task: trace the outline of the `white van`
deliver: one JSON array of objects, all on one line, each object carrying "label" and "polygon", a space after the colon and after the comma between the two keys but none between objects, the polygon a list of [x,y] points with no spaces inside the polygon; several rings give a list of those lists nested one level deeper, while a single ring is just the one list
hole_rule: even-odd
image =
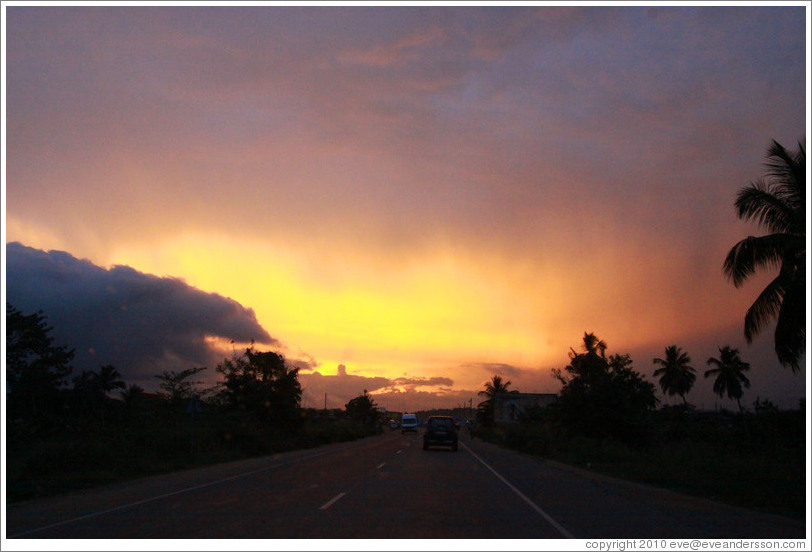
[{"label": "white van", "polygon": [[418,422],[417,418],[415,414],[403,414],[401,420],[401,425],[402,433],[409,431],[417,432]]}]

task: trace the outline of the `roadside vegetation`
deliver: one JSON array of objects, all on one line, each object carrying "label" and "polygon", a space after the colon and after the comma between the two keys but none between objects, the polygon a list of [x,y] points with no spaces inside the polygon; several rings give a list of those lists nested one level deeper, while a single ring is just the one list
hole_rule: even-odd
[{"label": "roadside vegetation", "polygon": [[806,502],[805,409],[786,411],[758,411],[741,414],[729,412],[697,412],[679,407],[667,407],[651,413],[646,425],[646,442],[633,444],[613,437],[600,438],[576,433],[562,424],[557,409],[549,407],[546,412],[529,412],[519,423],[501,424],[479,428],[476,433],[480,438],[523,452],[623,479],[650,484],[746,507],[800,518],[804,516]]},{"label": "roadside vegetation", "polygon": [[[586,333],[581,351],[570,350],[570,365],[554,373],[563,384],[557,403],[547,408],[526,408],[517,424],[495,424],[492,408],[486,403],[478,412],[477,433],[483,438],[536,455],[567,462],[612,475],[658,485],[750,507],[795,516],[804,516],[807,469],[806,449],[807,425],[805,403],[794,410],[780,412],[771,402],[756,397],[752,409],[746,409],[742,401],[750,384],[747,374],[751,367],[734,347],[720,346],[718,357],[707,358],[703,379],[712,380],[714,394],[737,401],[738,412],[697,412],[686,399],[698,376],[689,354],[676,345],[666,346],[664,357],[651,359],[657,368],[653,374],[665,396],[679,396],[684,404],[657,409],[654,386],[633,369],[629,355],[605,356],[606,344],[593,334]],[[756,222],[767,234],[744,238],[733,246],[723,262],[723,274],[738,288],[760,270],[777,270],[777,274],[744,315],[744,335],[748,343],[767,327],[774,326],[774,349],[780,365],[799,373],[804,359],[806,323],[806,174],[805,139],[792,151],[773,140],[767,150],[764,175],[738,191],[735,203],[736,214],[742,220]],[[491,396],[497,375],[482,394]]]},{"label": "roadside vegetation", "polygon": [[[8,304],[6,308],[7,414],[7,496],[11,502],[118,480],[359,438],[381,432],[383,417],[366,390],[339,410],[302,409],[298,372],[279,354],[248,349],[222,361],[215,369],[222,379],[217,387],[203,390],[195,377],[207,367],[157,374],[159,394],[125,383],[113,365],[73,374],[73,350],[54,343],[44,313],[25,314]],[[518,392],[498,374],[486,383],[470,430],[471,435],[528,453],[612,475],[787,515],[802,516],[806,508],[806,405],[780,412],[769,400],[747,398],[749,365],[735,348],[720,345],[718,356],[706,359],[704,373],[678,345],[666,345],[663,357],[651,359],[662,395],[681,398],[682,405],[658,407],[655,385],[636,370],[628,353],[607,355],[607,344],[593,333],[585,333],[580,348],[570,350],[570,364],[554,373],[562,387],[555,403],[546,407],[526,407],[512,424],[498,423],[497,397]],[[744,315],[744,334],[748,342],[771,323],[775,328],[775,352],[781,364],[796,373],[801,370],[805,345],[805,237],[806,205],[804,142],[793,152],[774,142],[767,151],[766,175],[740,191],[735,204],[739,218],[755,221],[770,233],[742,239],[725,258],[722,271],[737,288],[758,270],[776,268],[779,272]],[[698,412],[688,399],[697,380],[712,382],[714,393],[737,401],[738,412]],[[454,416],[470,417],[474,405],[454,410]]]},{"label": "roadside vegetation", "polygon": [[[571,363],[557,374],[563,385],[557,401],[546,407],[530,406],[521,411],[517,420],[509,423],[497,423],[492,408],[480,405],[472,436],[516,450],[620,478],[658,486],[755,509],[802,518],[806,504],[806,415],[804,403],[793,410],[781,411],[768,400],[755,399],[750,410],[742,407],[744,373],[749,367],[734,348],[721,347],[719,358],[708,359],[710,368],[704,374],[713,381],[714,392],[738,400],[739,412],[722,411],[710,412],[697,411],[686,399],[696,377],[675,374],[694,374],[688,355],[675,346],[666,348],[666,359],[652,359],[655,365],[672,365],[654,371],[665,394],[681,396],[683,404],[658,408],[653,385],[635,370],[629,355],[605,356],[606,345],[593,334],[586,333],[582,352],[570,351]],[[489,396],[495,380],[502,378],[495,375],[485,386],[484,394]]]},{"label": "roadside vegetation", "polygon": [[159,393],[149,393],[135,385],[127,385],[112,365],[71,376],[72,349],[55,345],[44,313],[25,314],[7,304],[7,455],[6,476],[8,500],[17,501],[133,478],[366,437],[382,431],[380,413],[366,391],[341,409],[320,410],[300,408],[301,394],[297,370],[288,366],[280,354],[246,349],[243,354],[224,359],[216,368],[223,378],[217,387],[204,389],[195,378],[207,368],[199,367],[157,374]]}]

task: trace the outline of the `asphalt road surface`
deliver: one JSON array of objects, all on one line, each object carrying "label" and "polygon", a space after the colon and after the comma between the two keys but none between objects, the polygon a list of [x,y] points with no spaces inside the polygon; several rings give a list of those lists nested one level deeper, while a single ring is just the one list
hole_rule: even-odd
[{"label": "asphalt road surface", "polygon": [[750,511],[646,486],[615,480],[563,465],[530,457],[462,436],[458,452],[441,449],[422,451],[422,434],[391,432],[362,440],[148,478],[57,497],[7,505],[7,539],[243,539],[418,539],[708,538],[805,538],[804,521]]}]

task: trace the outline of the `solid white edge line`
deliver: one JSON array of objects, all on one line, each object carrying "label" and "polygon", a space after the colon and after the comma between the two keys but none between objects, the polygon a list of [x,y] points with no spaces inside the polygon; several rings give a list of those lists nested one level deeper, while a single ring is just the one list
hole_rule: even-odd
[{"label": "solid white edge line", "polygon": [[[240,473],[221,479],[204,483],[135,501],[104,510],[95,512],[24,531],[8,536],[7,539],[15,539],[30,534],[57,527],[100,516],[159,500],[181,494],[201,489],[237,479],[269,471],[278,468],[301,462],[307,461],[343,450],[349,446],[331,450],[327,450],[300,458],[283,461],[276,461],[270,465],[262,468]],[[162,475],[174,475],[171,473]]]},{"label": "solid white edge line", "polygon": [[326,510],[336,502],[346,495],[346,492],[342,492],[337,495],[330,500],[319,508],[319,510]]},{"label": "solid white edge line", "polygon": [[551,525],[568,539],[575,539],[574,535],[562,526],[550,516],[529,498],[507,480],[463,443],[458,443],[464,447],[468,452],[499,479],[504,483],[515,493],[527,503]]},{"label": "solid white edge line", "polygon": [[45,526],[32,529],[9,536],[8,538],[17,538],[32,533],[37,532],[87,519],[93,518],[144,504],[184,493],[201,489],[236,479],[264,472],[274,468],[280,467],[283,464],[275,464],[268,467],[239,474],[211,482],[201,484],[171,492],[128,503],[108,509],[91,513]]}]

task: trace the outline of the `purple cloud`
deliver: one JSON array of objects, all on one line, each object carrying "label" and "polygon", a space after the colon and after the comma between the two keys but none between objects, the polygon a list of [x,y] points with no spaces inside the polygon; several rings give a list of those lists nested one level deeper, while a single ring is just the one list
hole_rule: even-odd
[{"label": "purple cloud", "polygon": [[96,369],[102,364],[114,364],[127,382],[153,387],[155,374],[163,370],[177,370],[198,366],[210,367],[203,375],[210,379],[214,376],[214,366],[224,358],[207,340],[213,338],[243,342],[255,341],[268,347],[282,347],[281,343],[270,335],[258,322],[253,311],[228,298],[196,289],[176,278],[164,278],[142,273],[125,266],[115,266],[108,270],[60,251],[43,251],[12,243],[6,245],[7,266],[6,270],[7,302],[26,313],[42,310],[46,315],[56,341],[76,349],[74,365],[77,370]]}]

